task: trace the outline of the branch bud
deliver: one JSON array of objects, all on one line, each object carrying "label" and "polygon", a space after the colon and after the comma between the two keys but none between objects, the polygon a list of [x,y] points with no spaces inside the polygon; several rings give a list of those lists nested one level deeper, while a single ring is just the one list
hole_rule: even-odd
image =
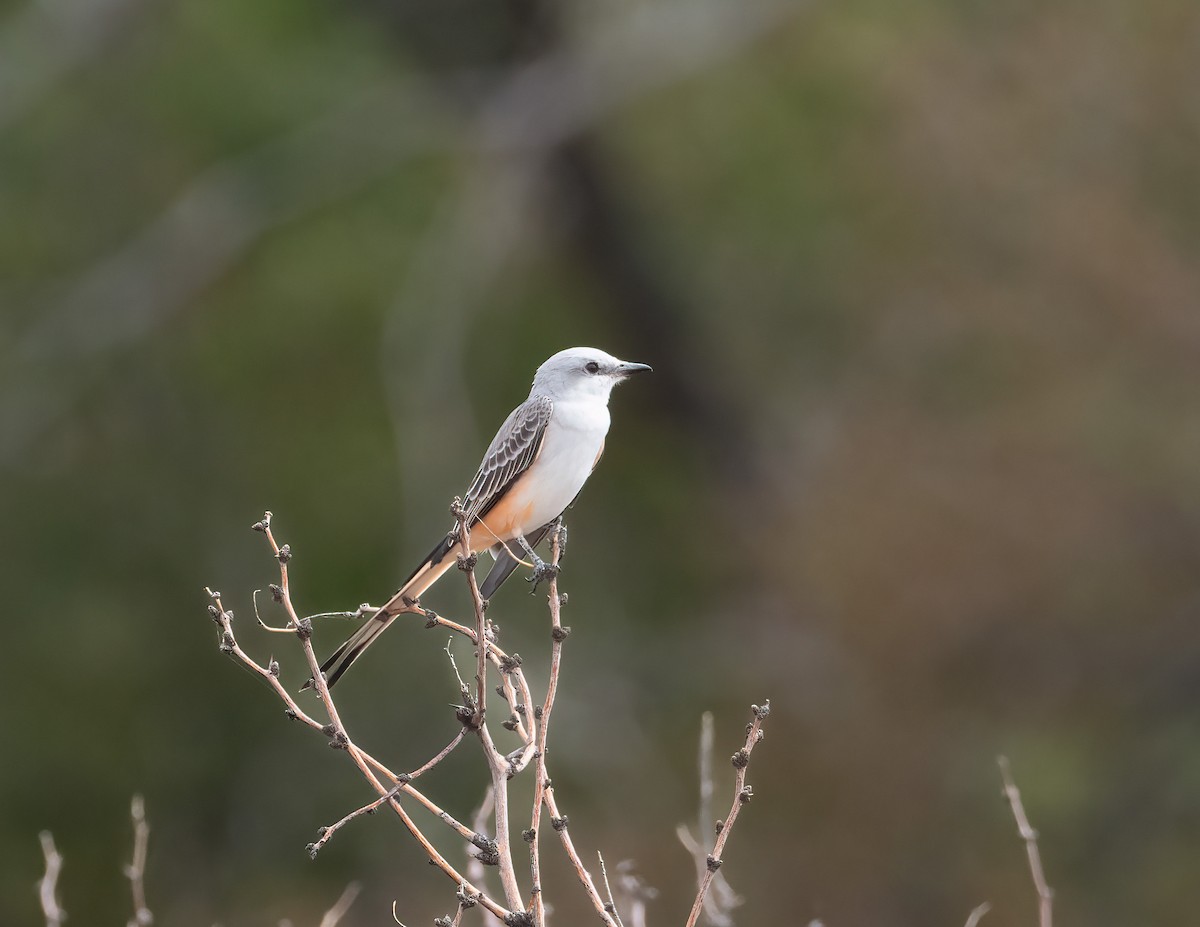
[{"label": "branch bud", "polygon": [[485,866],[495,866],[499,865],[500,857],[497,847],[493,844],[492,846],[482,849],[477,853],[472,856]]}]

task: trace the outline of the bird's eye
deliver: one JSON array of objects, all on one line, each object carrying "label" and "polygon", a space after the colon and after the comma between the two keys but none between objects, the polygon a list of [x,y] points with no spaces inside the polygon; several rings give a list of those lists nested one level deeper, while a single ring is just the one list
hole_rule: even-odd
[{"label": "bird's eye", "polygon": [[597,362],[593,361],[587,363],[584,368],[586,372],[590,374],[594,374],[598,373],[600,369],[600,365]]}]

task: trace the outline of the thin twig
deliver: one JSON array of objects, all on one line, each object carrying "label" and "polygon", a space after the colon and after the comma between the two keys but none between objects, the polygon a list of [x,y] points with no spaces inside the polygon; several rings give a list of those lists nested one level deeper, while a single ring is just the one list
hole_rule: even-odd
[{"label": "thin twig", "polygon": [[362,886],[357,882],[350,882],[335,904],[324,915],[320,923],[320,927],[335,927],[346,913],[360,892]]},{"label": "thin twig", "polygon": [[987,902],[983,902],[972,910],[969,915],[964,927],[977,927],[982,917],[990,911],[991,905]]},{"label": "thin twig", "polygon": [[[701,734],[698,754],[699,796],[697,824],[697,834],[705,834],[713,827],[712,801],[715,789],[715,779],[713,774],[715,737],[713,716],[711,712],[704,712],[701,719]],[[743,903],[743,899],[735,892],[722,872],[718,871],[713,878],[710,890],[704,900],[704,912],[711,927],[730,927],[733,923],[731,912]],[[701,881],[708,866],[708,851],[684,824],[677,827],[677,837],[692,858],[696,869],[697,885]]]},{"label": "thin twig", "polygon": [[1020,835],[1025,842],[1031,875],[1039,900],[1039,927],[1052,927],[1052,914],[1053,892],[1045,877],[1037,841],[1038,837],[1037,831],[1032,828],[1026,815],[1018,788],[1012,775],[1009,760],[1003,755],[997,758],[1003,782],[1003,793],[1008,801]]},{"label": "thin twig", "polygon": [[[280,568],[280,584],[272,590],[274,597],[282,604],[288,617],[288,626],[293,629],[304,653],[315,689],[330,723],[324,726],[302,711],[278,679],[279,667],[274,661],[265,669],[245,653],[238,645],[232,630],[232,614],[222,607],[219,594],[208,590],[213,602],[210,612],[221,630],[220,649],[232,655],[267,681],[288,706],[288,714],[325,734],[334,746],[345,750],[367,781],[398,817],[432,862],[457,884],[465,884],[470,892],[478,895],[478,903],[502,919],[512,912],[482,892],[477,892],[432,844],[400,803],[394,784],[399,782],[399,791],[415,798],[461,834],[471,838],[472,832],[398,776],[389,772],[384,765],[357,746],[351,739],[332,699],[311,642],[312,622],[299,616],[291,600],[288,565],[292,555],[290,547],[278,544],[271,529],[271,513],[267,512],[262,520],[252,527],[265,535]],[[394,785],[385,785],[376,774],[376,770],[389,777]]]},{"label": "thin twig", "polygon": [[718,825],[718,830],[712,851],[707,857],[705,872],[701,878],[699,888],[685,927],[695,927],[702,909],[705,897],[716,873],[722,864],[721,854],[742,806],[750,801],[754,791],[744,783],[752,751],[762,738],[762,725],[770,711],[769,699],[762,706],[752,705],[753,720],[748,727],[744,746],[735,753],[731,759],[736,771],[733,803],[725,820]]},{"label": "thin twig", "polygon": [[460,728],[448,745],[423,765],[412,771],[407,774],[408,781],[414,780],[428,772],[436,766],[450,754],[461,742],[465,735],[465,729]]},{"label": "thin twig", "polygon": [[466,578],[474,609],[476,621],[475,635],[477,651],[476,700],[474,716],[469,721],[476,731],[482,744],[492,780],[497,861],[501,882],[508,905],[516,911],[523,910],[522,893],[516,875],[512,856],[508,801],[508,781],[512,772],[509,761],[495,746],[486,718],[487,670],[490,643],[483,599],[474,572],[476,555],[470,552],[470,539],[465,513],[456,498],[453,508],[458,524],[459,541],[463,550],[468,552],[459,563]]},{"label": "thin twig", "polygon": [[47,927],[59,927],[66,918],[66,913],[58,902],[56,893],[58,880],[63,864],[63,858],[56,848],[51,831],[42,831],[39,835],[45,861],[45,872],[39,883],[39,898]]},{"label": "thin twig", "polygon": [[607,897],[606,909],[611,914],[619,927],[624,927],[623,923],[614,898],[606,867],[602,853],[598,850],[597,855],[602,879]]},{"label": "thin twig", "polygon": [[131,802],[131,817],[134,834],[134,844],[132,860],[125,873],[130,882],[133,907],[133,917],[128,923],[128,927],[146,927],[153,923],[153,916],[147,904],[144,883],[144,877],[150,828],[146,820],[144,802],[141,795],[135,795]]},{"label": "thin twig", "polygon": [[535,927],[544,927],[545,914],[541,899],[538,845],[541,807],[543,802],[550,816],[551,826],[559,835],[562,846],[594,908],[603,922],[610,927],[617,927],[617,922],[608,911],[591,875],[580,858],[568,829],[568,817],[559,812],[552,783],[547,771],[547,744],[549,720],[554,704],[561,668],[562,645],[570,630],[561,625],[561,609],[566,597],[558,592],[558,566],[561,554],[562,526],[561,520],[551,531],[551,571],[549,581],[548,599],[551,622],[552,650],[550,674],[545,701],[542,706],[538,735],[537,772],[531,829],[531,869],[535,869],[535,885],[539,888],[535,897]]},{"label": "thin twig", "polygon": [[319,828],[317,841],[306,846],[310,856],[315,857],[334,835],[338,831],[351,821],[360,816],[372,814],[383,805],[399,791],[399,785],[386,795],[352,811],[333,824]]}]

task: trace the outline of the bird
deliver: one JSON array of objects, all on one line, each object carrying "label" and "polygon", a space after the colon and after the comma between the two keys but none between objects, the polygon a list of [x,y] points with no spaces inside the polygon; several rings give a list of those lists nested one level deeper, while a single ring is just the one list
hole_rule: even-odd
[{"label": "bird", "polygon": [[429,553],[392,597],[319,667],[330,689],[400,613],[407,609],[463,556],[486,549],[496,558],[479,591],[488,600],[523,560],[511,547],[514,543],[533,565],[534,586],[549,570],[534,550],[566,508],[574,501],[602,456],[610,424],[609,399],[614,387],[633,374],[653,370],[649,365],[625,361],[597,348],[573,347],[554,354],[537,368],[528,398],[512,411],[498,430],[461,502],[468,550],[464,550],[456,525]]}]

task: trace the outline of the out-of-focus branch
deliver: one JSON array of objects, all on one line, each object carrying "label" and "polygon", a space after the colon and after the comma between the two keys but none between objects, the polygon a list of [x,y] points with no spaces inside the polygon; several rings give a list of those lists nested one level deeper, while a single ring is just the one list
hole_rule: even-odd
[{"label": "out-of-focus branch", "polygon": [[130,882],[133,907],[133,917],[128,923],[128,927],[149,927],[153,922],[153,915],[147,904],[144,883],[144,878],[150,829],[145,814],[144,801],[141,795],[135,795],[131,802],[131,818],[134,836],[133,852],[131,862],[125,869],[125,873]]},{"label": "out-of-focus branch", "polygon": [[803,8],[803,4],[764,0],[736,4],[674,0],[634,6],[632,12],[619,14],[587,30],[580,42],[558,48],[519,69],[480,109],[478,144],[483,151],[542,155],[589,128],[620,107],[718,63],[763,36]]},{"label": "out-of-focus branch", "polygon": [[339,104],[311,123],[251,151],[218,163],[197,176],[151,225],[90,269],[18,340],[17,354],[28,359],[77,358],[107,351],[140,338],[186,305],[198,292],[231,268],[266,232],[325,205],[354,194],[405,160],[446,148],[447,121],[431,94],[415,85],[373,88]]},{"label": "out-of-focus branch", "polygon": [[[143,881],[148,849],[149,826],[146,819],[142,796],[136,794],[131,801],[131,816],[134,834],[132,861],[125,869],[125,875],[131,882],[135,915],[128,922],[128,927],[146,927],[153,923],[153,916],[146,902]],[[45,862],[45,873],[39,884],[39,897],[47,927],[60,927],[66,919],[66,913],[57,901],[57,881],[64,861],[55,846],[52,835],[49,831],[43,831],[40,836]],[[346,888],[335,904],[324,913],[319,927],[336,927],[360,892],[361,886],[353,881]]]},{"label": "out-of-focus branch", "polygon": [[1008,757],[1001,756],[997,759],[1003,783],[1003,793],[1009,804],[1020,835],[1024,841],[1031,875],[1039,901],[1039,927],[1052,927],[1053,892],[1045,877],[1038,845],[1038,833],[1029,823],[1018,788],[1012,775]]},{"label": "out-of-focus branch", "polygon": [[39,899],[47,927],[60,927],[67,916],[57,899],[57,883],[63,864],[63,858],[56,848],[52,834],[48,831],[43,831],[39,835],[45,862],[45,872],[39,883]]},{"label": "out-of-focus branch", "polygon": [[[714,747],[715,743],[713,717],[711,711],[702,714],[701,736],[698,757],[699,783],[699,811],[697,819],[697,833],[702,835],[713,826],[712,802],[715,789],[713,770]],[[718,871],[713,878],[711,892],[704,897],[704,913],[712,927],[730,927],[733,923],[731,911],[742,904],[743,899],[735,893],[722,872]],[[701,882],[708,867],[708,851],[684,824],[677,827],[677,836],[695,863],[697,884]]]},{"label": "out-of-focus branch", "polygon": [[[488,819],[494,814],[495,804],[492,790],[489,785],[480,804],[473,816],[473,825],[476,832],[484,833]],[[477,885],[486,886],[487,882],[486,873],[486,868],[477,849],[473,845],[469,845],[468,852],[467,872],[469,876]],[[503,927],[492,913],[483,908],[480,913],[485,927]]]},{"label": "out-of-focus branch", "polygon": [[762,706],[751,705],[752,721],[748,726],[745,743],[730,759],[736,771],[733,803],[727,817],[716,824],[717,835],[712,851],[707,855],[705,869],[701,878],[697,894],[685,927],[695,927],[703,907],[705,897],[716,874],[723,862],[722,853],[741,808],[753,798],[753,789],[745,783],[746,775],[752,752],[763,736],[762,726],[770,711],[769,699]]},{"label": "out-of-focus branch", "polygon": [[[427,275],[424,283],[406,287],[402,305],[427,304],[429,285],[452,288],[435,304],[458,306],[458,318],[474,301],[456,293],[457,280],[465,269],[474,293],[484,292],[509,251],[529,233],[528,192],[537,186],[521,180],[512,185],[511,208],[487,209],[496,176],[530,177],[542,174],[563,145],[624,104],[732,55],[794,14],[799,5],[773,0],[761,0],[747,5],[672,3],[637,9],[587,31],[586,41],[556,48],[484,83],[500,88],[474,107],[474,121],[461,128],[469,113],[450,114],[443,96],[412,85],[400,90],[375,90],[291,135],[208,168],[139,233],[83,273],[16,341],[0,401],[0,465],[13,459],[72,406],[92,371],[78,359],[101,355],[144,338],[190,304],[198,294],[229,271],[272,229],[355,192],[408,158],[433,151],[462,151],[475,180],[466,184],[462,205],[447,211],[460,217],[434,231],[431,246],[419,248],[414,271],[438,253],[437,265],[454,256],[454,273]],[[499,233],[477,238],[469,254],[463,234],[483,217],[501,225]],[[630,280],[630,262],[608,249],[605,274]],[[394,366],[396,337],[385,337],[385,369]],[[143,0],[106,0],[102,6],[139,3]],[[639,299],[637,311],[646,316],[651,309]],[[489,247],[497,252],[493,260],[483,259]]]},{"label": "out-of-focus branch", "polygon": [[984,902],[972,909],[964,926],[965,927],[977,927],[982,917],[990,911],[991,907],[989,902]]},{"label": "out-of-focus branch", "polygon": [[627,912],[628,927],[647,927],[647,903],[658,897],[658,890],[651,886],[637,873],[633,860],[624,860],[616,865],[616,897],[621,900],[617,903]]},{"label": "out-of-focus branch", "polygon": [[34,0],[0,26],[0,134],[31,110],[65,79],[91,62],[120,40],[130,36],[135,18],[152,5],[146,0],[57,0],[50,2]]},{"label": "out-of-focus branch", "polygon": [[361,888],[360,884],[352,881],[346,888],[335,904],[323,915],[319,927],[335,927],[348,911],[360,892]]},{"label": "out-of-focus branch", "polygon": [[81,392],[81,382],[100,368],[84,363],[89,357],[101,356],[143,339],[190,305],[200,293],[236,265],[268,232],[333,202],[353,195],[404,161],[446,147],[448,117],[435,104],[430,94],[415,85],[398,88],[375,88],[336,107],[318,119],[288,135],[210,167],[193,180],[159,216],[134,237],[84,272],[19,335],[0,382],[0,464],[10,461],[70,407]]}]

